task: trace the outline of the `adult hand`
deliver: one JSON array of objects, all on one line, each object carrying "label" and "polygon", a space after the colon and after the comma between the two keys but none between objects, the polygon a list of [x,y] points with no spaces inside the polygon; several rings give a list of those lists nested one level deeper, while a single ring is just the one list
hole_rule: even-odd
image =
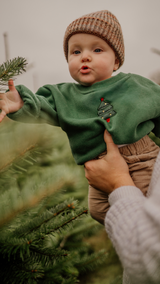
[{"label": "adult hand", "polygon": [[130,176],[129,171],[127,164],[119,152],[117,145],[115,145],[110,134],[105,130],[104,135],[104,139],[106,143],[107,147],[107,155],[100,159],[96,160],[92,160],[85,163],[85,175],[87,179],[89,184],[94,187],[100,189],[105,192],[109,194],[110,193],[117,188],[121,186],[126,186],[130,185],[135,186]]},{"label": "adult hand", "polygon": [[22,107],[24,103],[15,87],[12,79],[11,78],[8,82],[9,91],[5,93],[0,93],[0,111],[1,109],[0,118],[0,123],[3,120],[6,115],[6,114],[18,111]]}]

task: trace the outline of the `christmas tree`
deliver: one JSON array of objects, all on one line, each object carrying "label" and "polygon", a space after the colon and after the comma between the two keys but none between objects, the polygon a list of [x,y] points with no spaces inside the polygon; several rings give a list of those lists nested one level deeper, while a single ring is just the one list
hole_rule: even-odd
[{"label": "christmas tree", "polygon": [[[1,157],[0,164],[0,257],[1,261],[0,272],[1,283],[9,284],[30,283],[67,283],[77,283],[79,275],[85,271],[93,269],[107,258],[107,253],[103,250],[95,253],[90,246],[83,241],[83,238],[96,232],[100,226],[88,215],[86,194],[84,194],[88,186],[84,176],[84,168],[76,166],[70,152],[67,137],[60,129],[44,125],[36,125],[24,124],[13,122],[6,118],[1,124],[0,129],[0,153]],[[4,85],[9,75],[9,65],[13,66],[11,61],[1,67],[0,78],[4,77],[1,85]],[[12,67],[12,77],[17,74],[17,68],[15,64],[15,71]],[[22,72],[24,67],[23,63],[18,72]],[[14,60],[14,64],[18,62],[19,58]],[[6,71],[6,77],[1,76]]]},{"label": "christmas tree", "polygon": [[110,117],[114,116],[117,113],[113,110],[113,106],[109,103],[104,100],[104,98],[101,98],[101,102],[98,108],[98,114],[100,117],[108,122],[110,122]]}]

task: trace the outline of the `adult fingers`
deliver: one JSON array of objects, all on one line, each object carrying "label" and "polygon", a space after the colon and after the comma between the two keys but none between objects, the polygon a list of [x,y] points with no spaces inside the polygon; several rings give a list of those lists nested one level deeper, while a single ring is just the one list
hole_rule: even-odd
[{"label": "adult fingers", "polygon": [[107,130],[105,130],[104,135],[104,140],[107,146],[107,154],[112,153],[119,154],[118,146],[114,143],[111,135]]},{"label": "adult fingers", "polygon": [[85,172],[85,176],[88,180],[89,182],[89,178],[96,175],[95,174],[97,168],[97,166],[99,170],[99,166],[98,161],[100,160],[90,160],[86,162],[85,161],[84,168]]},{"label": "adult fingers", "polygon": [[84,168],[86,174],[88,171],[92,171],[94,165],[95,159],[93,163],[93,160],[90,160],[86,162],[85,161]]}]

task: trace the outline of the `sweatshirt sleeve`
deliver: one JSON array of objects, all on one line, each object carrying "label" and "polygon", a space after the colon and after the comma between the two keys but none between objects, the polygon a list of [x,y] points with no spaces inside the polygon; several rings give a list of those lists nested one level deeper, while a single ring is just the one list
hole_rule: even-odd
[{"label": "sweatshirt sleeve", "polygon": [[105,222],[105,228],[119,256],[126,274],[129,277],[130,283],[134,284],[141,283],[141,284],[152,283],[156,284],[160,283],[160,206],[160,155],[159,153],[154,169],[150,185],[154,187],[150,189],[152,194],[148,198],[144,197],[138,188],[131,186],[120,187],[110,194],[109,201],[111,207],[106,215]]},{"label": "sweatshirt sleeve", "polygon": [[46,86],[40,88],[35,94],[30,91],[29,89],[22,85],[18,85],[20,86],[16,86],[16,88],[20,95],[24,103],[23,107],[19,110],[16,112],[8,114],[8,117],[13,120],[22,122],[31,123],[47,123],[52,125],[59,126],[58,116],[57,114],[55,102],[53,94],[51,91],[51,89]]}]

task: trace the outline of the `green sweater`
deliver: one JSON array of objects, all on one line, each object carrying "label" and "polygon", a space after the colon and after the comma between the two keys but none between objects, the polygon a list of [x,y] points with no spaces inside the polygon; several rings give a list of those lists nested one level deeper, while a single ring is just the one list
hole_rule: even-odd
[{"label": "green sweater", "polygon": [[119,73],[119,74],[106,80],[96,83],[89,87],[84,86],[74,83],[63,83],[55,85],[47,85],[40,88],[35,95],[24,86],[21,85],[16,87],[24,102],[24,106],[18,111],[8,115],[11,119],[23,122],[32,123],[47,123],[61,127],[67,133],[74,158],[77,164],[83,164],[87,161],[94,158],[101,153],[106,150],[106,146],[103,137],[105,127],[111,134],[115,144],[129,144],[137,141],[150,132],[153,131],[157,137],[160,137],[160,86],[145,78],[138,75]]}]

